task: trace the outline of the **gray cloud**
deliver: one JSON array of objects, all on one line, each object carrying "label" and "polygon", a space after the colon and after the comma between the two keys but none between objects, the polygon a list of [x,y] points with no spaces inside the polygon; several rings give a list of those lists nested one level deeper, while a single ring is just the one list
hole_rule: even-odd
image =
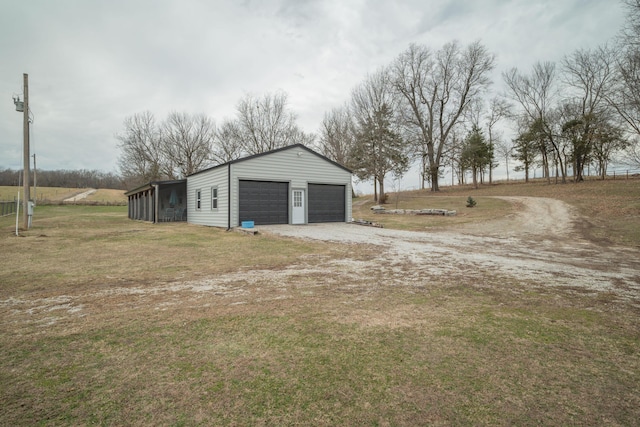
[{"label": "gray cloud", "polygon": [[424,43],[435,49],[454,39],[466,43],[480,39],[497,56],[496,91],[500,89],[500,72],[515,66],[526,70],[536,60],[557,60],[576,49],[604,43],[617,32],[624,18],[619,4],[607,0],[503,1],[496,0],[468,1],[305,0],[231,1],[128,1],[90,2],[79,0],[35,1],[7,3],[0,18],[0,48],[4,55],[0,65],[0,167],[21,168],[22,119],[12,106],[11,95],[22,91],[22,73],[29,72],[31,108],[35,116],[33,135],[39,167],[115,170],[118,152],[115,134],[120,131],[124,117],[149,109],[160,120],[171,110],[208,114],[217,121],[233,116],[236,102],[246,93],[260,94],[280,89],[285,91],[301,125],[308,131],[317,131],[324,112],[347,101],[351,90],[367,73],[387,64],[412,42]]}]

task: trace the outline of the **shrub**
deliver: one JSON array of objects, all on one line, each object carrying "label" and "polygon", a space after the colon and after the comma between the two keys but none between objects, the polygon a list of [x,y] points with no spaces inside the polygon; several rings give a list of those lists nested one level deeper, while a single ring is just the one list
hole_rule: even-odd
[{"label": "shrub", "polygon": [[476,206],[477,202],[470,196],[467,198],[467,202],[466,207],[471,208]]}]

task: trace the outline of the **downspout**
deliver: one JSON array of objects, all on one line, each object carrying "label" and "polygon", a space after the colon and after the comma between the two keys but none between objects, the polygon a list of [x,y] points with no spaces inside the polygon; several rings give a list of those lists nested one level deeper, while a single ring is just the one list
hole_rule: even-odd
[{"label": "downspout", "polygon": [[228,191],[227,195],[228,213],[228,226],[227,231],[231,231],[231,225],[230,227],[231,221],[231,163],[229,163],[228,166]]}]

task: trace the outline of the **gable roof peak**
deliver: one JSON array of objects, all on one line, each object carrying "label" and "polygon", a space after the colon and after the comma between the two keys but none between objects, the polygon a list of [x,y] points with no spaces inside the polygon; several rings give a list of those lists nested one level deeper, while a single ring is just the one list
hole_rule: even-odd
[{"label": "gable roof peak", "polygon": [[351,170],[340,164],[332,160],[310,148],[300,143],[296,143],[288,146],[281,147],[268,151],[251,155],[237,159],[198,171],[188,176],[192,176],[211,170],[228,165],[242,162],[247,160],[254,159],[259,157],[266,156],[279,152],[294,149],[294,148],[303,149],[340,168],[350,173],[354,173]]}]

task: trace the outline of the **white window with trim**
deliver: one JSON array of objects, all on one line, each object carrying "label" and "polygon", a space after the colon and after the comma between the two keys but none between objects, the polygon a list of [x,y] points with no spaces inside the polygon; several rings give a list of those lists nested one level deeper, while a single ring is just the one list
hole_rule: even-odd
[{"label": "white window with trim", "polygon": [[196,189],[195,193],[195,206],[196,210],[200,210],[201,208],[201,189]]},{"label": "white window with trim", "polygon": [[217,211],[218,207],[218,188],[218,186],[211,187],[211,210]]}]

